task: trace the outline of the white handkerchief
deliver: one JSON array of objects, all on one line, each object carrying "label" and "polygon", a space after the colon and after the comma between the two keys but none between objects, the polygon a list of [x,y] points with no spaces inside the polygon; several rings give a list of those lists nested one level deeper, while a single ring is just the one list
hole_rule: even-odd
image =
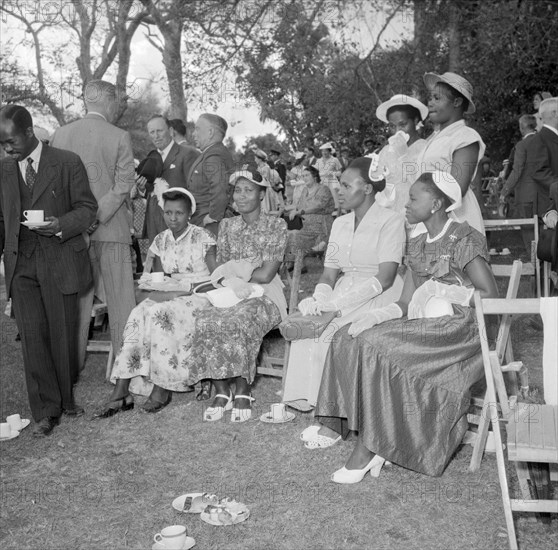
[{"label": "white handkerchief", "polygon": [[176,166],[173,164],[171,164],[170,167],[170,169],[174,169]]}]

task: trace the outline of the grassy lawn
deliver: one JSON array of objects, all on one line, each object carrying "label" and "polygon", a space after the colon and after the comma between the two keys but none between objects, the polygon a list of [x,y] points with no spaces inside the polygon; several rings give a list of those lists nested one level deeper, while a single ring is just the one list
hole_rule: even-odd
[{"label": "grassy lawn", "polygon": [[[255,418],[244,424],[229,424],[228,419],[215,423],[202,423],[203,406],[191,394],[175,394],[172,403],[162,412],[151,416],[134,410],[106,420],[91,420],[92,412],[106,400],[111,388],[104,380],[106,355],[91,355],[76,390],[77,402],[86,408],[86,416],[75,419],[65,417],[49,438],[34,440],[28,427],[16,440],[0,443],[1,507],[1,544],[4,549],[44,549],[151,548],[153,535],[166,525],[185,524],[200,549],[362,549],[431,549],[508,548],[494,454],[485,456],[480,471],[472,475],[467,469],[472,447],[461,447],[441,478],[430,478],[393,466],[384,469],[379,479],[368,477],[357,486],[340,486],[329,482],[329,475],[343,464],[352,447],[350,440],[326,450],[305,450],[298,434],[313,421],[310,415],[298,413],[293,422],[280,425],[263,424],[256,419],[279,399],[280,379],[260,377],[255,388]],[[209,491],[245,502],[252,512],[247,522],[230,527],[213,527],[202,522],[197,515],[182,515],[171,508],[171,500],[185,492]],[[1,367],[1,417],[16,413],[29,418],[20,346],[15,340],[15,323],[2,315]],[[515,356],[529,364],[531,386],[541,390],[542,334],[524,320],[513,325]],[[549,527],[525,515],[515,521],[522,549],[556,548],[558,544],[556,519]],[[320,264],[313,258],[310,273],[303,278],[303,297],[317,279]],[[528,296],[529,285],[523,281],[519,295]],[[265,344],[277,349],[283,345],[278,338]],[[510,470],[513,486],[516,475]],[[520,252],[518,243],[512,252]]]}]

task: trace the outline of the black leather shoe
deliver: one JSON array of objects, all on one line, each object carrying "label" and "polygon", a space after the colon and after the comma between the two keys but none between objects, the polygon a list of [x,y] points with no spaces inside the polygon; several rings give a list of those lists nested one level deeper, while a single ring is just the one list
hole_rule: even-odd
[{"label": "black leather shoe", "polygon": [[60,422],[58,417],[49,416],[42,419],[35,424],[33,431],[33,436],[38,437],[42,437],[46,436],[50,434],[54,428]]},{"label": "black leather shoe", "polygon": [[78,405],[72,405],[74,406],[68,408],[64,408],[62,411],[65,415],[73,417],[77,417],[81,416],[85,413],[84,408]]}]

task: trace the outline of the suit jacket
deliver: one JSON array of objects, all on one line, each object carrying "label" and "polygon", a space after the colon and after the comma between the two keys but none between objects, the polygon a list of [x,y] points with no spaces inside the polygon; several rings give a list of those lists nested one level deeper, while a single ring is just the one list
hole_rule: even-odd
[{"label": "suit jacket", "polygon": [[204,217],[209,214],[211,218],[218,222],[224,217],[230,196],[229,183],[229,178],[233,171],[233,161],[231,152],[220,142],[211,145],[204,150],[192,167],[188,180],[188,188],[196,198],[197,208],[191,220],[193,224],[202,226]]},{"label": "suit jacket", "polygon": [[544,215],[550,204],[550,199],[549,195],[551,186],[555,183],[558,183],[558,134],[547,128],[543,127],[540,131],[528,145],[528,162],[532,162],[532,167],[533,179],[536,184],[536,211],[539,216]]},{"label": "suit jacket", "polygon": [[[187,146],[180,146],[174,142],[163,163],[163,171],[161,176],[169,185],[169,187],[178,187],[187,188],[188,176],[192,167],[199,155],[199,151],[193,147]],[[152,193],[153,187],[147,186],[147,191]]]},{"label": "suit jacket", "polygon": [[84,118],[59,128],[55,133],[51,142],[53,146],[71,151],[79,155],[86,167],[91,189],[98,203],[97,219],[101,223],[91,236],[92,240],[108,242],[131,243],[130,218],[128,210],[128,201],[131,190],[135,183],[135,174],[131,140],[128,133],[109,123],[99,115],[91,113]]},{"label": "suit jacket", "polygon": [[504,186],[502,193],[507,195],[513,191],[515,196],[515,200],[516,204],[525,203],[536,203],[536,185],[533,176],[533,168],[527,161],[527,149],[530,142],[536,137],[535,133],[527,136],[517,143],[514,149],[513,167],[509,177]]},{"label": "suit jacket", "polygon": [[[48,266],[52,270],[57,288],[64,294],[74,294],[86,288],[91,282],[91,271],[86,242],[81,234],[94,222],[97,209],[97,203],[90,189],[86,170],[79,157],[73,153],[43,145],[37,176],[37,181],[33,189],[32,209],[44,210],[45,216],[56,216],[59,220],[62,236],[45,237],[38,235],[38,244],[42,249]],[[5,273],[7,293],[10,297],[11,282],[17,262],[21,216],[21,202],[19,188],[19,165],[14,159],[6,158],[0,161],[0,255],[4,252]]]}]

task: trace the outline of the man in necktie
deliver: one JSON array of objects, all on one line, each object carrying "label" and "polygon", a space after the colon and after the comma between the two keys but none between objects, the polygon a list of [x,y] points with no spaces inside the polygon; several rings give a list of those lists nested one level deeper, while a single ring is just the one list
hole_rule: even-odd
[{"label": "man in necktie", "polygon": [[[78,155],[44,145],[34,136],[32,117],[24,107],[9,104],[0,111],[0,143],[7,155],[0,163],[0,254],[4,253],[5,272],[7,295],[11,298],[22,343],[24,369],[31,412],[36,423],[33,433],[37,436],[47,436],[57,424],[62,414],[78,415],[83,413],[83,409],[75,404],[73,396],[74,373],[77,363],[78,294],[91,284],[91,269],[82,233],[93,223],[98,205],[90,189],[85,168]],[[24,212],[34,210],[44,217],[45,222],[25,221]]]},{"label": "man in necktie", "polygon": [[161,195],[168,187],[180,187],[187,188],[187,177],[193,164],[198,156],[197,150],[190,147],[186,148],[179,145],[172,139],[168,120],[161,115],[155,115],[147,122],[147,131],[153,143],[163,160],[163,170],[160,178],[152,185],[148,184],[146,178],[141,176],[136,179],[139,191],[146,194],[147,200],[145,222],[145,235],[151,245],[157,234],[167,229],[163,216]]}]

